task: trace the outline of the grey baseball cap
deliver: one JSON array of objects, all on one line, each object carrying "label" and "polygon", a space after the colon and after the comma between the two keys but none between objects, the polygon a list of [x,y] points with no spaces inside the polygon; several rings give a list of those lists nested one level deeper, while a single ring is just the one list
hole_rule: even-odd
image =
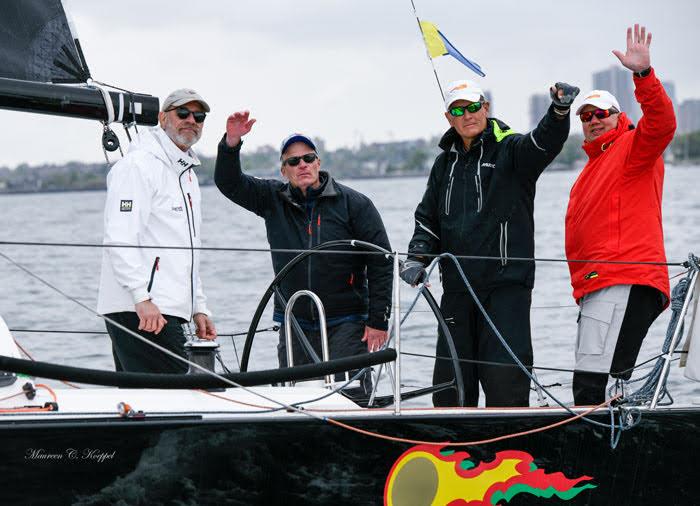
[{"label": "grey baseball cap", "polygon": [[167,96],[163,102],[161,110],[166,111],[193,101],[199,102],[203,108],[205,112],[210,112],[210,108],[208,104],[194,89],[182,88],[174,91]]}]

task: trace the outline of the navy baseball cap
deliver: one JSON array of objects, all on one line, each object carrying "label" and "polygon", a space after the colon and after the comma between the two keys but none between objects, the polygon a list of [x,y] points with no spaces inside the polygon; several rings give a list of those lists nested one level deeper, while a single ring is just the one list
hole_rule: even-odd
[{"label": "navy baseball cap", "polygon": [[288,147],[297,142],[301,142],[305,144],[315,151],[318,151],[315,145],[310,138],[300,133],[293,133],[284,139],[281,144],[280,153],[280,159]]}]

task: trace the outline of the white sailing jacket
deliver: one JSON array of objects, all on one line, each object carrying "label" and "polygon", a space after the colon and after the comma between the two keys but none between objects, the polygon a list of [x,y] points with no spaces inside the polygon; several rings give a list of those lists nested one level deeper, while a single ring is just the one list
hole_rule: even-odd
[{"label": "white sailing jacket", "polygon": [[[194,249],[201,245],[200,189],[193,167],[200,165],[198,158],[191,150],[186,154],[180,150],[159,126],[142,131],[131,145],[128,154],[112,167],[107,177],[107,194],[104,216],[104,245],[149,246],[145,248],[104,248],[97,308],[100,314],[135,310],[135,304],[150,299],[156,304],[162,313],[190,320],[195,313],[211,314],[206,307],[206,298],[202,291],[199,273],[199,251]],[[158,246],[178,246],[186,249],[159,249]]]}]

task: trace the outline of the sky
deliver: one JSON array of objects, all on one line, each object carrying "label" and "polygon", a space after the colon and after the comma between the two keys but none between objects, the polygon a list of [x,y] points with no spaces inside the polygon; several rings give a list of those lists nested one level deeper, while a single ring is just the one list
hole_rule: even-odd
[{"label": "sky", "polygon": [[[201,0],[197,2],[177,0],[121,1],[67,0],[93,79],[162,98],[175,88],[194,87],[212,106],[201,141],[194,148],[203,155],[214,155],[229,113],[247,109],[258,120],[245,142],[249,150],[268,143],[276,146],[289,132],[300,131],[325,140],[327,148],[358,147],[364,143],[426,138],[442,133],[447,128],[441,97],[420,35],[410,0]],[[700,17],[700,2],[689,0],[631,0],[568,2],[544,0],[501,0],[491,3],[462,0],[414,0],[419,18],[433,22],[465,56],[478,62],[488,75],[482,79],[447,55],[434,61],[442,85],[455,79],[473,79],[492,94],[494,114],[519,132],[529,129],[528,100],[533,93],[545,93],[556,80],[578,85],[584,92],[591,88],[591,73],[620,63],[611,50],[624,50],[626,27],[636,22],[646,25],[653,35],[651,61],[661,79],[675,82],[677,99],[700,98],[700,69],[696,52],[695,24]],[[2,157],[0,166],[104,160],[100,142],[101,126],[98,122],[0,110]],[[574,120],[571,133],[580,133],[580,124]],[[121,125],[114,130],[123,138]]]}]

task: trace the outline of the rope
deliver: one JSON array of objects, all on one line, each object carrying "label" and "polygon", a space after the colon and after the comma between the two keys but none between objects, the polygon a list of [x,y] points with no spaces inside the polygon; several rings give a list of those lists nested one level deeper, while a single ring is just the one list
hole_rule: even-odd
[{"label": "rope", "polygon": [[[188,250],[234,252],[298,253],[356,255],[386,255],[386,253],[375,251],[329,250],[287,249],[227,247],[209,247],[134,245],[109,245],[93,243],[68,243],[46,242],[14,241],[0,241],[0,245],[17,246],[62,247],[107,248],[126,248],[172,250]],[[643,265],[658,266],[687,267],[687,262],[659,262],[624,260],[578,259],[509,257],[508,261],[531,262],[579,263],[588,263],[626,265]],[[453,258],[461,260],[493,260],[502,261],[502,257],[490,256],[456,255],[448,254]],[[426,254],[420,255],[427,258],[443,258],[446,253],[440,254]],[[404,252],[397,252],[399,256],[408,256],[412,253]]]},{"label": "rope", "polygon": [[[674,402],[666,386],[668,376],[661,378],[665,360],[671,360],[671,354],[678,353],[676,349],[670,350],[673,335],[678,325],[680,325],[679,338],[675,346],[680,347],[684,330],[683,322],[679,318],[687,295],[690,281],[692,274],[700,271],[699,259],[691,254],[688,261],[690,268],[687,272],[686,277],[680,280],[671,292],[671,304],[672,313],[661,352],[652,370],[648,374],[633,380],[616,382],[611,388],[620,388],[644,381],[641,387],[630,395],[626,396],[624,402],[634,405],[639,405],[650,402],[653,398],[657,386],[661,381],[662,385],[657,405],[670,405]],[[663,399],[669,399],[663,403]]]},{"label": "rope", "polygon": [[[24,348],[14,339],[13,338],[14,343],[23,354],[28,358],[33,361],[35,361],[35,359],[30,355],[28,351]],[[79,389],[82,388],[69,382],[64,380],[61,380],[61,382],[70,387],[75,389]]]},{"label": "rope", "polygon": [[[69,330],[33,329],[9,329],[10,332],[21,333],[36,333],[59,334],[72,334],[105,335],[109,333],[105,331],[97,331],[81,330],[77,331]],[[247,331],[243,332],[231,333],[217,333],[218,336],[223,337],[234,337],[247,335]],[[255,333],[278,331],[280,326],[275,325],[271,327],[256,330]]]},{"label": "rope", "polygon": [[[456,257],[450,253],[444,253],[438,256],[441,259],[445,258],[451,260],[456,267],[464,284],[485,320],[512,359],[529,379],[543,392],[549,396],[556,404],[574,416],[579,416],[555,396],[547,389],[541,385],[537,379],[515,354],[489,316],[472,287]],[[418,296],[428,282],[431,274],[438,262],[434,260],[428,269],[426,277],[419,290],[416,298],[409,309],[409,312],[418,300]],[[581,419],[591,424],[602,427],[609,428],[610,424],[605,424],[582,416]],[[627,425],[621,430],[626,430],[632,427]]]},{"label": "rope", "polygon": [[[377,438],[406,442],[414,444],[448,444],[444,442],[415,441],[401,438],[394,438],[378,433],[369,432],[346,424],[328,417],[318,415],[308,410],[302,409],[295,405],[288,404],[252,390],[186,359],[146,339],[129,329],[97,312],[82,302],[71,296],[0,251],[0,256],[13,265],[41,283],[90,312],[124,331],[148,345],[211,376],[260,398],[293,412],[299,413],[316,420],[332,424],[350,430]],[[491,320],[473,291],[456,258],[450,254],[442,254],[454,261],[462,278],[485,318],[512,357],[537,386],[569,413],[573,417],[550,425],[536,429],[510,434],[475,442],[461,442],[449,443],[458,446],[470,446],[489,443],[544,431],[581,419],[589,423],[614,430],[614,424],[608,425],[586,418],[586,415],[613,402],[616,398],[609,399],[604,403],[580,414],[576,413],[562,403],[536,381],[531,374],[509,347]],[[51,405],[44,408],[26,408],[32,411],[51,410]],[[55,400],[56,396],[48,386],[37,384],[37,387],[43,387],[50,391]],[[633,427],[623,425],[621,417],[620,430]],[[428,276],[438,262],[434,262],[430,269]]]},{"label": "rope", "polygon": [[[472,359],[458,358],[458,362],[506,367],[520,367],[516,364],[503,362]],[[660,353],[629,368],[621,371],[613,371],[609,374],[616,375],[622,375],[628,372],[632,372],[643,367],[647,364],[664,356],[667,353]],[[565,372],[569,373],[580,372],[581,370],[557,367],[541,366],[534,365],[529,367],[534,370],[540,370],[558,372]],[[422,358],[429,358],[435,360],[452,360],[452,357],[416,353],[406,352],[401,352],[402,355],[412,356]],[[673,352],[677,354],[688,353],[678,350]],[[673,361],[679,360],[679,358],[674,358]]]},{"label": "rope", "polygon": [[[13,414],[22,413],[26,413],[45,412],[54,411],[57,404],[57,397],[54,391],[48,386],[44,384],[36,384],[35,387],[44,389],[48,391],[51,396],[53,400],[53,405],[48,403],[43,406],[30,407],[30,406],[25,407],[13,408],[6,408],[0,409],[0,413],[6,413],[4,414],[15,413]],[[24,395],[24,392],[21,393],[17,395]],[[6,398],[7,399],[16,396],[11,396]],[[0,399],[1,401],[6,399]]]},{"label": "rope", "polygon": [[106,127],[115,121],[115,116],[114,107],[109,93],[102,84],[97,81],[88,80],[88,85],[97,89],[101,94],[103,98],[105,105],[107,113],[107,117],[103,122]]},{"label": "rope", "polygon": [[[506,440],[542,432],[573,422],[579,419],[586,420],[586,416],[601,408],[606,407],[619,398],[614,397],[579,414],[572,412],[574,416],[554,423],[537,428],[481,440],[465,442],[458,442],[442,441],[442,442],[418,440],[390,436],[358,428],[330,418],[326,418],[326,422],[357,433],[389,441],[412,444],[413,445],[448,446],[477,446]],[[610,425],[594,422],[607,428]]]}]

